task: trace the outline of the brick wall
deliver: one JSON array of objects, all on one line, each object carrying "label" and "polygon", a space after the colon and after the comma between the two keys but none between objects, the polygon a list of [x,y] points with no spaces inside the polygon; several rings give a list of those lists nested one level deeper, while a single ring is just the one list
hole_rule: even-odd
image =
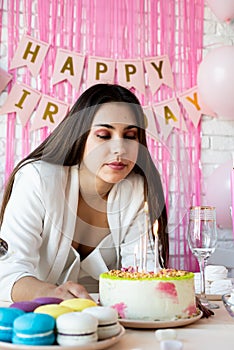
[{"label": "brick wall", "polygon": [[[234,121],[217,118],[212,118],[205,115],[202,119],[202,147],[201,162],[203,177],[203,193],[205,196],[205,190],[209,177],[216,168],[227,161],[231,161],[234,153]],[[234,24],[233,20],[230,24],[220,22],[208,7],[205,8],[204,31],[204,38],[203,42],[204,46],[204,57],[212,49],[222,45],[233,45],[234,41]],[[234,243],[232,229],[218,229],[218,248],[226,248],[233,251],[233,269],[234,267]],[[234,269],[230,272],[234,277]],[[215,264],[215,259],[211,262]],[[220,260],[216,262],[220,265]]]}]

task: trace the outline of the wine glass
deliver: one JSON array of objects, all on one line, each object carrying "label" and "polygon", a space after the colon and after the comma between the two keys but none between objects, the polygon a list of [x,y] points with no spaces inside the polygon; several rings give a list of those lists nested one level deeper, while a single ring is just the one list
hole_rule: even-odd
[{"label": "wine glass", "polygon": [[200,272],[200,289],[200,300],[203,305],[209,308],[218,308],[219,306],[208,301],[205,294],[205,269],[206,261],[215,250],[217,243],[216,215],[216,211],[215,207],[207,206],[194,206],[190,208],[189,222],[188,231],[188,243],[191,250],[193,254],[197,259],[199,264]]}]

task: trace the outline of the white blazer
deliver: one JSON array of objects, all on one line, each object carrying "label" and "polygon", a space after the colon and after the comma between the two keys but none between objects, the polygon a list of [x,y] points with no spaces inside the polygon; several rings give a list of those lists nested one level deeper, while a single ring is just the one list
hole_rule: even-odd
[{"label": "white blazer", "polygon": [[[25,276],[33,276],[44,281],[56,284],[62,283],[68,280],[78,281],[80,270],[98,281],[100,273],[112,268],[133,266],[134,247],[139,243],[140,232],[144,225],[144,189],[142,175],[130,174],[126,179],[113,186],[108,197],[107,210],[110,233],[84,261],[80,262],[80,256],[71,246],[75,229],[79,196],[79,173],[78,166],[69,167],[51,164],[43,161],[36,161],[23,166],[16,175],[11,196],[6,209],[0,235],[9,244],[8,254],[0,262],[0,300],[12,301],[11,296],[12,287],[17,280]],[[148,259],[148,268],[153,269],[153,255],[149,246]]]}]

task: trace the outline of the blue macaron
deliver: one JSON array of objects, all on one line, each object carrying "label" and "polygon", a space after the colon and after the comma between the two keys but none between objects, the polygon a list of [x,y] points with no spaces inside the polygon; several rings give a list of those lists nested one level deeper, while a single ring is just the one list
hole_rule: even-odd
[{"label": "blue macaron", "polygon": [[14,320],[13,327],[13,336],[12,341],[14,344],[35,345],[50,345],[54,344],[55,340],[55,320],[52,316],[45,314],[39,314],[32,312],[28,312]]},{"label": "blue macaron", "polygon": [[0,307],[0,341],[8,342],[12,342],[13,323],[15,319],[24,314],[24,311],[20,310],[21,309],[14,308]]}]

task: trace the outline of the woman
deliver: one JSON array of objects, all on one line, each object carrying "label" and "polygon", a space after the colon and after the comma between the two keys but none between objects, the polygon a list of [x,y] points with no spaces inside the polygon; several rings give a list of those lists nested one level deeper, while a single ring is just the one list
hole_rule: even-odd
[{"label": "woman", "polygon": [[[1,236],[8,244],[8,254],[1,260],[0,278],[1,282],[0,299],[13,301],[28,300],[41,296],[56,296],[64,299],[74,297],[89,297],[88,293],[97,292],[99,274],[112,268],[132,266],[134,249],[139,242],[140,234],[144,232],[145,215],[143,203],[148,202],[150,222],[150,227],[157,219],[159,224],[159,261],[161,266],[166,267],[168,259],[168,247],[167,218],[163,192],[160,177],[147,149],[143,111],[136,96],[127,89],[117,85],[99,84],[89,88],[82,94],[66,117],[43,143],[16,166],[10,178],[4,195],[0,217]],[[153,255],[149,245],[148,259],[149,269],[152,269]]]}]

